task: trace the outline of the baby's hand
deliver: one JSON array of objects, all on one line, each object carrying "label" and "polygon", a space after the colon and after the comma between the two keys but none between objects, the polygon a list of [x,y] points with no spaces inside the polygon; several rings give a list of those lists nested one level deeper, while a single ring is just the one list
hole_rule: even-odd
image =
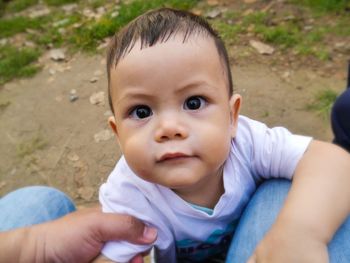
[{"label": "baby's hand", "polygon": [[274,226],[266,235],[257,247],[253,254],[250,258],[247,263],[324,263],[329,263],[328,255],[327,244],[314,237],[308,232],[287,228],[280,229]]}]

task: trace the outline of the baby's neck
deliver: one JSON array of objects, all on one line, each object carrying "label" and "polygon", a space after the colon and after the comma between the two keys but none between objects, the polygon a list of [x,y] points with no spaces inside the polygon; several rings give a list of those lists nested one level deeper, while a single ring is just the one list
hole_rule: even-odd
[{"label": "baby's neck", "polygon": [[209,178],[209,180],[207,179],[196,186],[189,191],[177,190],[172,190],[177,194],[183,199],[188,202],[195,205],[199,206],[213,209],[218,202],[220,198],[225,192],[224,188],[223,177],[223,170],[224,169],[220,168],[216,175]]}]

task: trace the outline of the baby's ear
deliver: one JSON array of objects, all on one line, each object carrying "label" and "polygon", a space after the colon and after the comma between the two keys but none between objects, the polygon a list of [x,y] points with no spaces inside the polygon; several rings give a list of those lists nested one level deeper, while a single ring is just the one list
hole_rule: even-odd
[{"label": "baby's ear", "polygon": [[233,94],[231,98],[229,104],[230,104],[231,126],[231,136],[233,139],[236,135],[238,120],[242,99],[242,97],[238,94]]},{"label": "baby's ear", "polygon": [[114,116],[111,116],[108,118],[108,122],[111,128],[117,137],[118,137],[118,133],[117,128],[116,121]]}]

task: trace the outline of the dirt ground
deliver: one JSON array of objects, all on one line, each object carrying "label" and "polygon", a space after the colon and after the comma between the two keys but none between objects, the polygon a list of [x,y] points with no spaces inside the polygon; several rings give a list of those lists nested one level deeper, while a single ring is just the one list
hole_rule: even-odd
[{"label": "dirt ground", "polygon": [[[106,93],[107,81],[105,73],[105,60],[103,55],[90,56],[79,53],[68,57],[62,62],[53,62],[47,54],[40,59],[45,68],[33,78],[12,81],[0,88],[0,101],[9,101],[8,106],[0,109],[0,196],[18,187],[41,184],[56,187],[67,193],[81,206],[96,202],[99,187],[106,179],[120,155],[120,150],[107,124],[107,119],[110,114]],[[331,88],[339,93],[345,88],[347,55],[339,55],[335,50],[332,54],[334,59],[324,62],[302,58],[291,58],[288,54],[278,53],[268,56],[259,54],[245,43],[240,43],[228,47],[232,65],[233,78],[236,91],[243,96],[242,114],[266,123],[270,126],[285,126],[295,133],[309,135],[317,139],[329,141],[333,138],[328,120],[305,106],[311,102],[319,91]]]}]

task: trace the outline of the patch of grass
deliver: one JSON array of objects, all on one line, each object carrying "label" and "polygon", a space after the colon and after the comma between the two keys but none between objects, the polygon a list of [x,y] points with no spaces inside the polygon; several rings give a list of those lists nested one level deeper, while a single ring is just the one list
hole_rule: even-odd
[{"label": "patch of grass", "polygon": [[31,18],[20,16],[19,16],[7,19],[0,19],[0,38],[7,37],[14,35],[21,32],[25,32],[28,28],[32,29],[36,29],[41,27],[44,22],[45,24],[44,18],[31,19]]},{"label": "patch of grass", "polygon": [[350,15],[342,17],[341,16],[338,20],[337,24],[331,29],[336,35],[341,36],[347,37],[350,36]]},{"label": "patch of grass", "polygon": [[27,156],[32,155],[35,151],[44,149],[47,145],[47,143],[39,134],[35,136],[27,141],[25,141],[21,143],[17,146],[17,156],[21,158],[23,158]]},{"label": "patch of grass", "polygon": [[59,6],[72,3],[76,3],[80,1],[78,0],[44,0],[45,3],[52,6]]},{"label": "patch of grass", "polygon": [[230,44],[234,43],[237,38],[238,34],[242,32],[243,30],[242,26],[240,25],[231,25],[219,20],[214,20],[212,23],[213,28],[218,31],[219,34],[222,38],[227,44]]},{"label": "patch of grass", "polygon": [[262,25],[263,26],[258,26],[255,28],[255,32],[265,41],[270,43],[279,45],[283,47],[292,47],[296,45],[296,44],[300,42],[301,38],[300,30],[295,26],[287,24],[286,25],[282,24],[274,27],[270,27]]},{"label": "patch of grass", "polygon": [[317,12],[323,12],[321,13],[330,12],[345,12],[346,8],[350,8],[350,2],[347,0],[293,0],[292,2],[296,4],[301,4],[307,6],[313,10]]},{"label": "patch of grass", "polygon": [[302,44],[300,44],[295,47],[295,52],[296,50],[297,54],[304,55],[308,56],[309,55],[316,57],[320,60],[325,61],[330,59],[330,53],[323,47],[317,47],[307,44],[309,45],[305,45],[303,42]]},{"label": "patch of grass", "polygon": [[267,25],[268,19],[268,13],[264,12],[255,12],[243,17],[243,25],[245,26],[249,26],[253,24],[254,25]]},{"label": "patch of grass", "polygon": [[197,0],[189,0],[185,1],[175,0],[151,0],[147,1],[139,0],[135,0],[129,4],[121,3],[119,11],[119,15],[116,17],[111,17],[111,13],[105,15],[97,21],[88,22],[83,25],[75,31],[70,40],[73,45],[79,48],[89,51],[95,50],[99,42],[100,41],[105,38],[111,36],[123,26],[136,17],[145,12],[151,9],[164,6],[177,8],[182,9],[188,9],[192,7],[196,4]]},{"label": "patch of grass", "polygon": [[15,12],[19,12],[27,8],[36,4],[38,4],[39,1],[37,0],[13,0],[9,2],[6,7],[6,11]]},{"label": "patch of grass", "polygon": [[16,77],[28,77],[34,75],[39,69],[39,67],[31,64],[37,60],[40,54],[39,50],[27,48],[20,50],[10,46],[5,46],[0,49],[0,85]]},{"label": "patch of grass", "polygon": [[336,92],[330,89],[326,89],[317,93],[313,102],[307,105],[307,109],[315,111],[319,114],[326,118],[329,117],[331,110],[332,106],[334,103],[338,95]]}]

